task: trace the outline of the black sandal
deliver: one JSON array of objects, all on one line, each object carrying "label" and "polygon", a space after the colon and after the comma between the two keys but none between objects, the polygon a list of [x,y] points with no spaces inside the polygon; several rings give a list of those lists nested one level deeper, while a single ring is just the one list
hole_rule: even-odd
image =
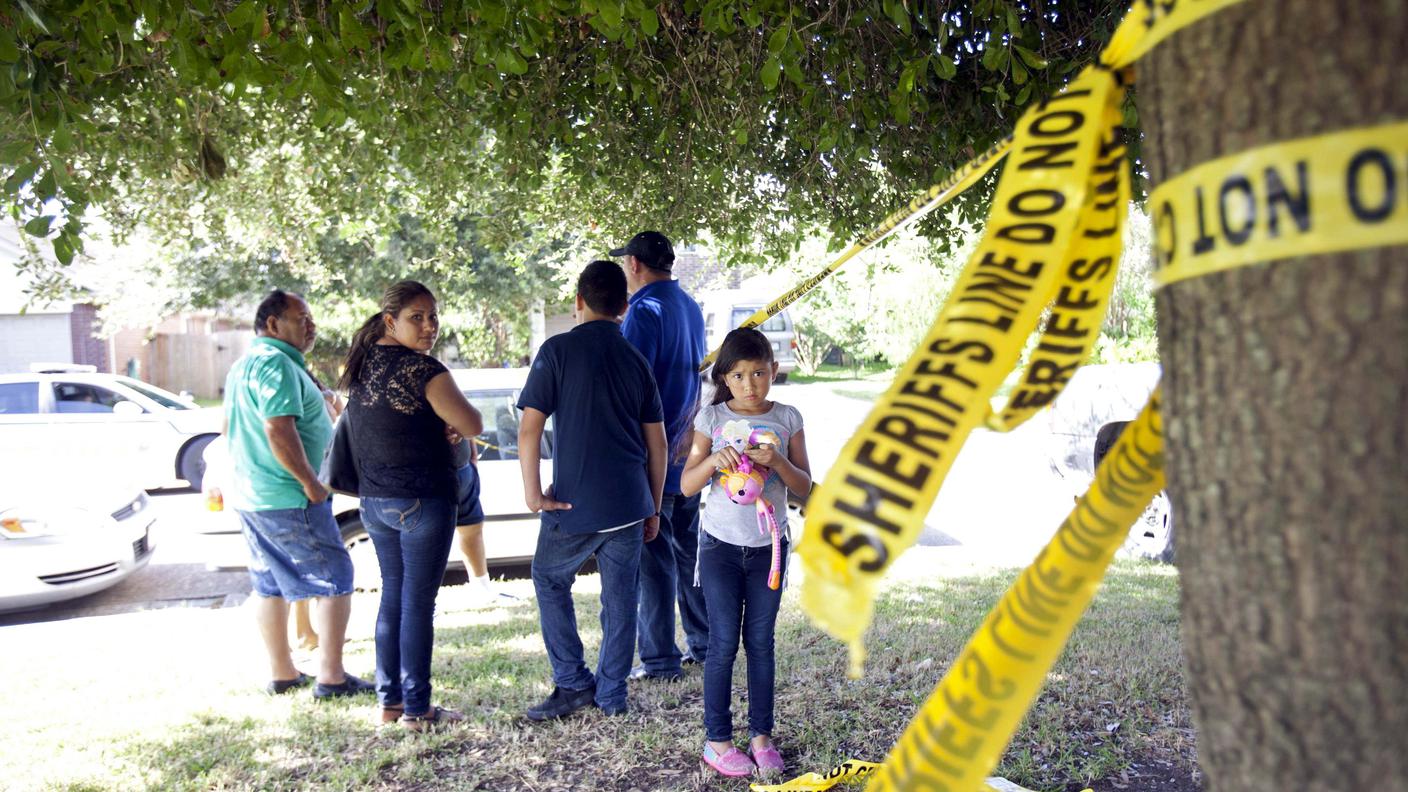
[{"label": "black sandal", "polygon": [[401,722],[404,727],[412,731],[421,732],[431,731],[442,726],[463,721],[465,717],[461,713],[436,706],[432,706],[428,712],[420,715],[403,715]]}]

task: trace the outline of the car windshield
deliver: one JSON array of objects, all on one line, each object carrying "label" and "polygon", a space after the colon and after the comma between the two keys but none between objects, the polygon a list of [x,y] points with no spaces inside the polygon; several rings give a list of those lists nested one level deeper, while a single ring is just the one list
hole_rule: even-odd
[{"label": "car windshield", "polygon": [[140,381],[129,378],[121,378],[121,383],[169,409],[184,410],[196,409],[193,405],[180,399],[177,395]]},{"label": "car windshield", "polygon": [[[782,313],[780,313],[771,317],[757,328],[764,332],[778,332],[787,330],[786,321]],[[734,308],[732,314],[732,326],[736,328],[753,315],[757,308]]]}]

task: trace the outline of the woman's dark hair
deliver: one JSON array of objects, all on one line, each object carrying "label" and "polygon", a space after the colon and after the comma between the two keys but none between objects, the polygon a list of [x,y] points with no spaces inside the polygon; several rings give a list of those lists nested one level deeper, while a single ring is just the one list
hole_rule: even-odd
[{"label": "woman's dark hair", "polygon": [[366,320],[353,337],[338,384],[340,390],[349,391],[352,384],[358,380],[368,352],[372,346],[385,335],[384,317],[388,315],[395,317],[407,303],[423,296],[435,299],[434,294],[424,285],[414,280],[402,280],[388,287],[383,294],[379,312]]},{"label": "woman's dark hair", "polygon": [[281,317],[288,307],[291,294],[281,289],[274,289],[266,295],[257,308],[254,324],[254,330],[257,335],[264,335],[267,331],[268,319],[275,317]]},{"label": "woman's dark hair", "polygon": [[775,362],[771,343],[763,333],[753,328],[739,328],[731,331],[726,335],[721,345],[718,357],[710,370],[710,378],[715,390],[711,404],[719,404],[729,400],[731,395],[725,382],[725,377],[739,362],[752,360],[763,361],[769,364]]}]

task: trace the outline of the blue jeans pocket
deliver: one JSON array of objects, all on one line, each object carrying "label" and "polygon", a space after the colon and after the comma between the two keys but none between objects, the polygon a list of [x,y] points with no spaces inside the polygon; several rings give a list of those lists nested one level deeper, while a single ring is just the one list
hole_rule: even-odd
[{"label": "blue jeans pocket", "polygon": [[701,530],[699,538],[699,549],[702,550],[712,549],[718,546],[722,541],[706,531]]},{"label": "blue jeans pocket", "polygon": [[380,499],[375,505],[379,518],[389,528],[405,533],[413,533],[423,521],[425,510],[420,499],[398,499]]}]

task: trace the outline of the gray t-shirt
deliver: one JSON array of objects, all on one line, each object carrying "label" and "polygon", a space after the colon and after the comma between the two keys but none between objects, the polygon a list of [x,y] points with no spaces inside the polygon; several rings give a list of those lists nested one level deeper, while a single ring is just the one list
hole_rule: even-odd
[{"label": "gray t-shirt", "polygon": [[[774,402],[769,412],[758,415],[740,415],[722,403],[702,407],[695,418],[694,428],[711,437],[711,452],[715,452],[729,444],[740,450],[767,442],[775,445],[779,453],[786,456],[791,438],[804,427],[801,415],[794,407]],[[719,482],[724,474],[718,473],[712,480],[701,522],[703,529],[718,539],[739,546],[760,547],[771,544],[770,534],[760,531],[755,505],[738,505],[730,500]],[[766,471],[763,497],[772,504],[780,530],[787,536],[787,489],[775,471]]]}]

